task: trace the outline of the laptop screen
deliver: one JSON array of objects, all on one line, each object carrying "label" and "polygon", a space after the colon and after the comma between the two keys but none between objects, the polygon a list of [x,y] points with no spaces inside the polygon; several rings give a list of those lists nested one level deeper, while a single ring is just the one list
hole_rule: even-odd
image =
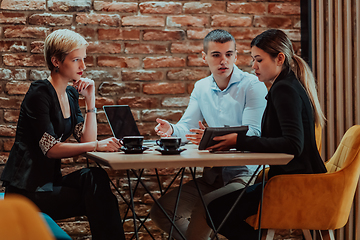
[{"label": "laptop screen", "polygon": [[109,105],[107,106],[103,106],[106,116],[113,134],[116,138],[120,139],[124,137],[125,136],[140,136],[140,134],[133,116],[129,106],[127,105]]}]

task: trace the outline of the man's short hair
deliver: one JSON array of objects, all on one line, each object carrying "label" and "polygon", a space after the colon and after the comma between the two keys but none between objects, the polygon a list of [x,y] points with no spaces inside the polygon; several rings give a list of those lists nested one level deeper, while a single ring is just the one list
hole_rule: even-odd
[{"label": "man's short hair", "polygon": [[203,41],[203,45],[204,51],[206,54],[208,50],[208,43],[211,42],[225,43],[231,41],[233,41],[235,45],[235,49],[236,47],[236,45],[234,37],[228,32],[225,30],[219,29],[215,29],[207,34],[204,39]]},{"label": "man's short hair", "polygon": [[73,31],[66,29],[61,29],[53,32],[49,34],[45,40],[44,47],[44,56],[48,67],[51,71],[56,67],[52,63],[51,59],[54,55],[60,62],[63,62],[66,56],[72,51],[83,47],[87,47],[88,45],[87,41],[79,34]]}]

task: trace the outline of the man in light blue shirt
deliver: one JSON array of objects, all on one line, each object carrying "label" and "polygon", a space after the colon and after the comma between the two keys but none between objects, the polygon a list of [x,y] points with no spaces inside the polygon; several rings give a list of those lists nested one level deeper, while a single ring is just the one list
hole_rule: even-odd
[{"label": "man in light blue shirt", "polygon": [[[249,129],[246,135],[253,135],[260,136],[262,115],[266,105],[265,97],[267,93],[266,85],[258,81],[257,76],[241,71],[235,64],[237,57],[235,40],[231,34],[226,31],[218,29],[209,33],[204,40],[204,46],[203,59],[208,65],[212,74],[196,83],[191,95],[189,104],[183,116],[177,124],[170,124],[167,120],[157,119],[158,125],[154,128],[159,136],[179,136],[184,141],[188,140],[198,145],[204,130],[202,123],[203,119],[211,127],[220,127],[225,125],[234,126],[248,125]],[[176,224],[187,239],[208,239],[211,230],[206,223],[204,209],[201,204],[195,205],[200,199],[193,181],[190,181],[183,186],[180,200],[176,216]],[[209,201],[226,193],[231,190],[243,188],[253,171],[244,165],[235,167],[224,167],[204,168],[203,177],[196,179],[202,192]],[[163,231],[170,232],[171,225],[156,204],[151,208],[151,218]],[[172,218],[177,192],[177,188],[161,197],[159,201]],[[181,235],[174,228],[173,235],[174,239],[182,239]]]}]

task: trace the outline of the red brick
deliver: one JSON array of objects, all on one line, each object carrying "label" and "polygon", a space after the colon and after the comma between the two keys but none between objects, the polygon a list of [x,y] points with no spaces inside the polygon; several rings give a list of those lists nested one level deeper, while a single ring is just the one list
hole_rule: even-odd
[{"label": "red brick", "polygon": [[293,21],[293,27],[296,28],[301,28],[301,21],[300,17],[295,17]]},{"label": "red brick", "polygon": [[19,98],[13,98],[15,97],[10,98],[0,97],[0,106],[5,109],[19,109],[20,107],[20,105],[23,99],[23,97]]},{"label": "red brick", "polygon": [[205,37],[209,32],[213,30],[214,29],[210,29],[206,28],[207,29],[188,29],[187,32],[187,38],[190,39],[201,39],[201,40],[205,38]]},{"label": "red brick", "polygon": [[105,114],[104,111],[100,110],[97,112],[97,122],[100,123],[107,123],[107,119]]},{"label": "red brick", "polygon": [[26,52],[27,50],[26,42],[18,41],[0,41],[0,52]]},{"label": "red brick", "polygon": [[138,4],[135,2],[110,2],[98,1],[94,1],[94,10],[98,11],[115,12],[129,13],[133,13],[137,12],[138,8]]},{"label": "red brick", "polygon": [[76,22],[79,24],[83,24],[86,25],[91,24],[89,25],[109,26],[113,26],[117,27],[120,26],[120,16],[116,14],[111,15],[107,14],[94,14],[96,13],[89,14],[83,13],[85,14],[77,14],[76,18]]},{"label": "red brick", "polygon": [[120,29],[116,28],[118,29],[98,29],[98,36],[99,40],[139,40],[140,38],[140,30],[132,29]]},{"label": "red brick", "polygon": [[167,17],[167,25],[173,27],[189,26],[192,27],[204,27],[208,25],[209,25],[209,21],[208,17],[202,16],[193,16],[185,15],[181,15],[179,16],[175,16]]},{"label": "red brick", "polygon": [[194,42],[176,43],[172,43],[171,48],[171,53],[201,53],[203,50],[203,43],[202,41],[200,42]]},{"label": "red brick", "polygon": [[31,71],[30,69],[29,80],[36,80],[49,78],[47,77],[50,76],[50,70],[42,70],[44,71],[40,70],[32,69]]},{"label": "red brick", "polygon": [[121,72],[122,76],[122,80],[125,81],[137,81],[135,80],[148,81],[161,80],[165,77],[164,76],[163,72],[159,71],[145,70],[124,70]]},{"label": "red brick", "polygon": [[97,36],[97,29],[85,27],[79,27],[81,28],[76,28],[76,30],[75,31],[80,34],[87,40],[91,40],[96,38]]},{"label": "red brick", "polygon": [[181,110],[177,110],[159,109],[153,109],[149,110],[143,110],[142,113],[142,120],[145,121],[149,121],[153,122],[155,128],[156,124],[156,118],[159,118],[166,119],[169,121],[178,121],[181,117],[183,115],[183,111]]},{"label": "red brick", "polygon": [[165,56],[163,57],[147,57],[143,59],[144,67],[145,69],[149,68],[153,68],[172,67],[184,67],[186,62],[184,58],[174,57],[169,56]]},{"label": "red brick", "polygon": [[8,123],[16,123],[18,121],[20,110],[5,110],[4,113],[4,121]]},{"label": "red brick", "polygon": [[242,41],[243,42],[236,42],[236,49],[238,53],[243,54],[250,53],[250,43],[252,42],[248,41],[250,42],[246,42]]},{"label": "red brick", "polygon": [[92,56],[87,56],[85,59],[85,61],[86,67],[90,67],[94,66],[94,57]]},{"label": "red brick", "polygon": [[35,10],[45,10],[46,6],[46,1],[44,0],[2,0],[0,7],[1,9],[10,10],[14,10],[19,11],[24,10],[22,11]]},{"label": "red brick", "polygon": [[301,12],[300,3],[269,3],[268,8],[268,10],[269,14],[282,15],[299,15]]},{"label": "red brick", "polygon": [[296,55],[297,53],[297,55],[301,56],[301,42],[291,42],[293,43],[293,48]]},{"label": "red brick", "polygon": [[[101,108],[105,105],[114,105],[114,100],[104,97],[96,97],[95,100],[95,107],[97,108]],[[85,108],[85,101],[83,97],[80,97],[79,100],[79,106],[83,108]]]},{"label": "red brick", "polygon": [[245,29],[241,29],[231,30],[229,31],[233,36],[236,40],[251,40],[264,31],[263,29],[256,29],[252,28],[252,29],[247,28]]},{"label": "red brick", "polygon": [[227,6],[227,12],[231,13],[248,14],[253,14],[258,15],[265,14],[266,12],[266,3],[252,3],[254,2],[239,3],[229,2]]},{"label": "red brick", "polygon": [[142,54],[140,53],[147,54],[158,54],[165,53],[167,52],[167,48],[165,45],[161,44],[152,44],[134,43],[125,43],[125,53],[136,54]]},{"label": "red brick", "polygon": [[88,47],[87,48],[87,52],[90,53],[95,53],[108,54],[112,54],[121,53],[121,45],[120,43],[110,42],[101,42],[95,41],[97,42],[90,42]]},{"label": "red brick", "polygon": [[45,66],[45,62],[44,57],[43,55],[34,55],[14,54],[4,54],[3,57],[3,63],[7,66],[23,66],[28,67]]},{"label": "red brick", "polygon": [[48,0],[48,4],[47,4],[50,11],[61,12],[86,12],[90,10],[92,5],[92,1],[90,0],[76,0],[78,1],[70,0]]},{"label": "red brick", "polygon": [[143,40],[148,41],[167,41],[180,40],[184,40],[185,36],[185,32],[182,30],[144,30],[143,36]]},{"label": "red brick", "polygon": [[128,105],[132,108],[147,108],[147,109],[151,108],[155,108],[159,106],[159,99],[157,98],[145,97],[127,96],[126,97],[122,97],[118,99],[117,104],[122,105]]},{"label": "red brick", "polygon": [[187,106],[189,102],[189,96],[185,96],[187,97],[176,97],[166,98],[162,101],[161,105],[165,107],[187,107]]},{"label": "red brick", "polygon": [[15,26],[11,27],[4,27],[4,36],[7,38],[41,38],[45,39],[46,35],[49,33],[49,29],[42,27],[26,27],[18,26]]},{"label": "red brick", "polygon": [[252,59],[250,55],[246,55],[238,54],[237,60],[235,64],[239,66],[251,66],[251,63]]},{"label": "red brick", "polygon": [[193,14],[212,13],[212,14],[219,13],[224,13],[226,8],[225,6],[225,2],[213,2],[209,3],[197,2],[186,2],[188,3],[184,3],[184,8],[183,6],[184,13],[189,14]]},{"label": "red brick", "polygon": [[29,24],[35,25],[39,25],[58,26],[70,26],[72,23],[73,16],[71,15],[52,14],[48,13],[44,13],[42,14],[34,14],[29,17]]},{"label": "red brick", "polygon": [[144,2],[139,4],[140,12],[143,14],[180,14],[181,12],[182,5],[181,3],[173,2]]},{"label": "red brick", "polygon": [[104,124],[98,124],[98,136],[108,136],[106,137],[112,136],[112,133],[110,127],[108,123]]},{"label": "red brick", "polygon": [[4,150],[4,151],[8,151],[8,153],[11,149],[15,141],[15,138],[12,138],[4,140],[3,146]]},{"label": "red brick", "polygon": [[119,70],[114,68],[113,69],[99,70],[94,69],[88,70],[85,71],[85,76],[95,81],[99,81],[112,80],[112,81],[117,80],[121,80],[121,74]]},{"label": "red brick", "polygon": [[283,29],[283,30],[287,35],[290,39],[290,40],[295,41],[301,41],[301,33],[300,29]]},{"label": "red brick", "polygon": [[0,12],[0,24],[26,24],[26,15],[22,13],[4,12]]},{"label": "red brick", "polygon": [[165,26],[165,18],[162,16],[125,16],[123,17],[122,18],[122,26],[134,26],[141,27],[139,26],[156,27],[161,27]]},{"label": "red brick", "polygon": [[44,42],[42,41],[33,41],[33,43],[32,41],[30,45],[31,47],[31,53],[43,53],[44,51]]},{"label": "red brick", "polygon": [[139,121],[140,119],[140,112],[141,111],[137,110],[132,109],[131,111],[133,115],[135,121]]},{"label": "red brick", "polygon": [[[64,222],[60,222],[58,223],[60,227],[64,227],[66,231],[72,235],[77,235],[81,236],[82,235],[86,235],[87,232],[90,232],[90,228],[89,223],[88,221],[76,221],[72,222],[66,222],[66,226]],[[67,173],[63,173],[64,175]],[[72,170],[75,171],[75,170],[76,169]]]},{"label": "red brick", "polygon": [[254,25],[255,27],[264,28],[288,28],[292,27],[292,21],[290,18],[286,17],[281,17],[263,16],[255,16],[254,19]]},{"label": "red brick", "polygon": [[9,137],[14,137],[16,132],[16,128],[15,126],[7,125],[0,125],[0,136]]},{"label": "red brick", "polygon": [[218,15],[213,15],[212,18],[211,26],[216,27],[250,27],[252,24],[252,18],[249,16],[238,16]]},{"label": "red brick", "polygon": [[208,66],[204,61],[201,56],[199,57],[196,55],[189,55],[188,58],[188,66],[197,67]]},{"label": "red brick", "polygon": [[198,80],[208,76],[209,74],[207,70],[197,69],[176,69],[168,71],[167,76],[169,80],[183,80],[181,81],[188,80]]},{"label": "red brick", "polygon": [[[4,152],[0,154],[0,162],[1,164],[5,164],[8,158],[9,154],[8,152]],[[4,166],[2,167],[0,167],[0,172],[2,172]],[[3,192],[5,191],[3,187],[1,188],[0,189],[2,189],[2,193]]]},{"label": "red brick", "polygon": [[[111,99],[104,97],[96,97],[95,102],[96,109],[97,108],[101,108],[105,105],[113,105],[114,103],[115,102]],[[85,106],[84,104],[83,106]]]},{"label": "red brick", "polygon": [[7,94],[12,95],[25,95],[29,88],[31,83],[30,82],[18,81],[13,81],[6,83],[5,90]]},{"label": "red brick", "polygon": [[136,83],[127,83],[109,82],[103,82],[99,87],[99,93],[103,96],[115,96],[120,94],[131,93],[139,93],[140,91],[140,85]]},{"label": "red brick", "polygon": [[97,58],[97,62],[98,66],[107,67],[121,67],[132,68],[140,66],[140,62],[139,58],[130,58],[124,57],[100,56]]},{"label": "red brick", "polygon": [[194,88],[194,86],[195,82],[191,83],[188,83],[187,86],[187,93],[191,94]]},{"label": "red brick", "polygon": [[146,94],[180,94],[185,93],[185,87],[184,83],[151,83],[147,84],[143,84],[143,92]]}]

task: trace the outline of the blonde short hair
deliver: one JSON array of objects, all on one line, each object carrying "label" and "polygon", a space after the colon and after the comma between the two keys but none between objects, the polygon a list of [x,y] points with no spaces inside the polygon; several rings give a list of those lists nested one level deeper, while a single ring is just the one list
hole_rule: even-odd
[{"label": "blonde short hair", "polygon": [[74,50],[84,47],[88,46],[88,42],[79,34],[73,31],[66,29],[61,29],[55,31],[48,35],[45,40],[44,47],[44,54],[45,58],[48,68],[52,71],[55,67],[50,59],[53,57],[57,58],[61,62],[63,62],[65,58],[68,54]]}]

